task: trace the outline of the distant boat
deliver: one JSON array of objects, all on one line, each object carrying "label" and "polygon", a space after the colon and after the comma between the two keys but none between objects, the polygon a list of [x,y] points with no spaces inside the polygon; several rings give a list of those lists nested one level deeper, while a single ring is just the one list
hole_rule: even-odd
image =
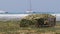
[{"label": "distant boat", "polygon": [[6,15],[8,12],[5,12]]},{"label": "distant boat", "polygon": [[34,11],[26,11],[26,13],[32,13]]},{"label": "distant boat", "polygon": [[35,13],[37,12],[31,11],[26,11],[26,13]]}]

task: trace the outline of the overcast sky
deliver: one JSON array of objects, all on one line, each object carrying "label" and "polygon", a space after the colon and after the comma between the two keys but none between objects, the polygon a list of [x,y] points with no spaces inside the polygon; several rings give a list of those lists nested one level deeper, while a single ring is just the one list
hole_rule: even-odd
[{"label": "overcast sky", "polygon": [[[10,13],[23,13],[27,11],[27,9],[28,11],[30,7],[29,4],[29,0],[0,0],[0,10],[9,12]],[[60,12],[60,0],[31,0],[32,10],[32,11],[43,12]]]}]

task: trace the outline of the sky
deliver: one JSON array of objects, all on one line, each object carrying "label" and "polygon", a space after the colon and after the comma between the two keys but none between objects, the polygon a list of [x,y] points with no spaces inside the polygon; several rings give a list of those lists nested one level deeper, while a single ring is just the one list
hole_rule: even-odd
[{"label": "sky", "polygon": [[[22,13],[23,13],[29,10],[30,8],[29,0],[0,0],[0,10],[5,11],[7,11],[9,13],[14,13],[12,14],[17,13],[18,14],[19,12],[19,14]],[[31,0],[31,4],[32,8],[31,7],[32,11],[37,12],[50,12],[59,13],[60,11],[60,0]]]}]

